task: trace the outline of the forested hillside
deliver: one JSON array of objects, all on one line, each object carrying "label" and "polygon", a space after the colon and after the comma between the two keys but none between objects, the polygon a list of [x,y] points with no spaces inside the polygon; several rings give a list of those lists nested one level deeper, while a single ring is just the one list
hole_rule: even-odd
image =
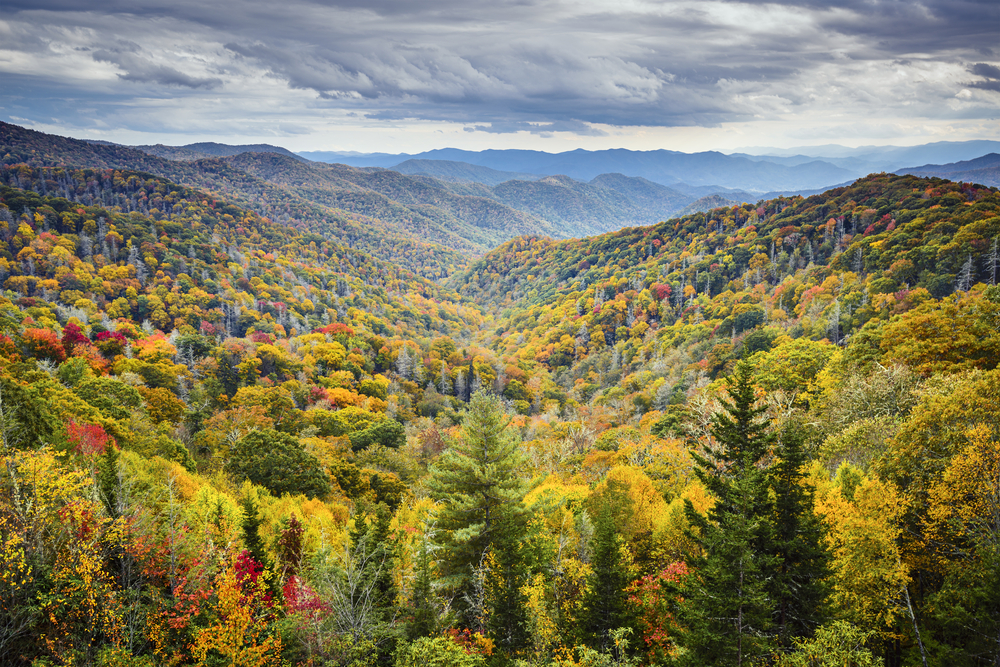
[{"label": "forested hillside", "polygon": [[[441,247],[412,241],[414,260],[394,262],[374,244],[393,226],[377,217],[397,204],[398,174],[331,167],[316,171],[267,153],[191,163],[147,162],[140,172],[115,166],[116,147],[69,144],[75,152],[7,133],[0,182],[0,663],[16,665],[345,665],[446,666],[763,665],[995,665],[1000,657],[1000,297],[1000,191],[976,185],[880,173],[812,198],[778,198],[571,241],[527,236],[508,241],[460,271]],[[279,188],[267,206],[324,206],[302,196],[320,177],[385,205],[338,228],[327,218],[264,216],[249,194]],[[168,167],[203,183],[182,185],[154,172]],[[445,187],[438,212],[460,201]]]},{"label": "forested hillside", "polygon": [[[433,280],[450,275],[465,262],[464,256],[454,249],[427,241],[434,236],[426,224],[410,229],[389,218],[383,220],[327,206],[302,197],[290,190],[236,168],[226,159],[206,159],[184,162],[160,158],[128,147],[106,144],[97,144],[40,133],[0,122],[0,161],[8,166],[22,163],[37,167],[82,166],[91,168],[137,170],[210,192],[279,222],[313,232],[412,270]],[[441,229],[442,239],[468,245],[467,241]],[[296,160],[272,155],[271,157],[293,167],[300,163]],[[249,154],[266,161],[269,154]]]}]

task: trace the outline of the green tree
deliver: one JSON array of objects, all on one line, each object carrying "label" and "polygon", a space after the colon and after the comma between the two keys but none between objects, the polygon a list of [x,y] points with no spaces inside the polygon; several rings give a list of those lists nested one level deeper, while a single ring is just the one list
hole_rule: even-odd
[{"label": "green tree", "polygon": [[119,459],[119,452],[114,442],[107,442],[99,460],[96,473],[97,490],[101,501],[110,519],[117,519],[121,515],[119,504],[119,490],[120,484],[118,463]]},{"label": "green tree", "polygon": [[592,541],[592,571],[584,598],[580,626],[583,642],[592,648],[602,651],[608,650],[612,644],[611,631],[620,628],[631,628],[636,621],[626,588],[632,580],[624,538],[617,529],[622,517],[630,514],[630,502],[623,482],[611,478],[599,502]]},{"label": "green tree", "polygon": [[136,388],[116,379],[108,377],[95,377],[79,383],[73,390],[82,399],[109,417],[115,419],[127,419],[131,411],[142,406],[143,402],[142,396]]},{"label": "green tree", "polygon": [[438,625],[438,616],[434,603],[432,587],[430,548],[428,536],[424,534],[421,539],[420,549],[417,553],[415,565],[415,579],[410,601],[410,617],[407,623],[406,630],[407,636],[411,641],[421,637],[428,637],[436,632]]},{"label": "green tree", "polygon": [[694,574],[685,580],[683,599],[678,611],[679,643],[687,650],[683,657],[690,665],[748,665],[770,653],[772,646],[772,601],[769,595],[769,581],[781,560],[773,555],[771,515],[773,511],[768,476],[762,465],[774,441],[761,418],[765,408],[756,406],[751,366],[743,360],[728,381],[728,399],[722,399],[723,411],[714,415],[711,432],[717,444],[707,447],[704,455],[694,452],[697,476],[717,500],[706,516],[697,512],[689,500],[685,504],[686,515],[693,529],[691,537],[700,548],[700,554],[688,555],[687,564]]},{"label": "green tree", "polygon": [[823,607],[828,591],[825,580],[829,573],[828,567],[829,555],[823,546],[824,527],[814,510],[813,488],[803,482],[805,461],[804,436],[801,427],[791,423],[783,432],[779,459],[773,470],[774,512],[773,555],[780,559],[769,587],[774,606],[774,621],[780,644],[787,647],[792,637],[809,637],[823,620]]},{"label": "green tree", "polygon": [[473,585],[473,571],[482,566],[488,552],[502,531],[524,524],[526,514],[521,502],[526,489],[519,473],[524,461],[498,397],[479,391],[471,398],[463,426],[463,437],[451,448],[445,451],[431,470],[431,478],[428,483],[434,498],[443,503],[438,515],[436,540],[440,548],[439,562],[442,586],[451,594],[462,621],[469,627],[476,627],[481,623],[470,602],[478,596]]},{"label": "green tree", "polygon": [[399,422],[390,418],[378,422],[361,431],[354,432],[349,434],[352,450],[357,451],[376,445],[398,449],[406,444],[406,437],[404,427]]},{"label": "green tree", "polygon": [[324,496],[330,492],[330,484],[317,459],[306,451],[295,437],[272,429],[265,429],[251,432],[238,441],[230,453],[230,460],[226,463],[225,470],[238,479],[248,479],[252,482],[267,488],[276,495],[287,494],[304,494],[310,497]]},{"label": "green tree", "polygon": [[394,579],[399,547],[398,541],[389,528],[393,514],[383,502],[371,509],[362,507],[349,534],[352,547],[352,554],[357,560],[357,583],[349,588],[352,597],[350,608],[354,610],[368,609],[367,617],[370,628],[368,637],[376,644],[379,664],[389,664],[398,639],[398,633],[391,628],[398,608],[397,601],[398,592]]},{"label": "green tree", "polygon": [[6,454],[13,449],[36,449],[42,445],[60,444],[64,439],[64,428],[37,387],[22,385],[0,369],[0,441]]},{"label": "green tree", "polygon": [[245,549],[254,559],[259,564],[266,567],[268,563],[263,541],[260,535],[260,521],[258,504],[251,489],[246,489],[246,492],[239,502],[243,513],[241,525]]}]

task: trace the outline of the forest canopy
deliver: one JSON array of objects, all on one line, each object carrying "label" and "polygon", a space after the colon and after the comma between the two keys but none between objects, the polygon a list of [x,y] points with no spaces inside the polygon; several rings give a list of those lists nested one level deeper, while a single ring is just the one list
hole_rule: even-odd
[{"label": "forest canopy", "polygon": [[0,175],[0,656],[13,665],[746,665],[995,665],[1000,634],[1000,369],[1000,192],[974,184],[877,174],[822,194],[749,203],[582,239],[518,237],[456,268],[447,252],[404,263],[314,227],[266,216],[214,187],[188,187],[146,171],[86,162],[88,152],[52,154],[28,146],[8,151]]}]

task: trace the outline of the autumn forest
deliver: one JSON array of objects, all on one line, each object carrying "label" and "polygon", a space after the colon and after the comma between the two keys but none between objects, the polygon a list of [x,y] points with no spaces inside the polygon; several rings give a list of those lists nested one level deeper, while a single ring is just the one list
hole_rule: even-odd
[{"label": "autumn forest", "polygon": [[125,147],[82,142],[0,125],[0,664],[101,666],[632,667],[637,665],[975,667],[1000,666],[1000,194],[997,187],[881,173],[810,197],[790,196],[716,208],[645,226],[622,228],[596,219],[582,239],[541,215],[510,207],[485,188],[257,153],[180,162]]}]

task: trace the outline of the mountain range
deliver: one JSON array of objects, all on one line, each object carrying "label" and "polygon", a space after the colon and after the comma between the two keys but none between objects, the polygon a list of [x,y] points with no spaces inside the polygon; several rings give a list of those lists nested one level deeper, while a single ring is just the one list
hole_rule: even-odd
[{"label": "mountain range", "polygon": [[668,150],[636,151],[617,149],[598,151],[577,150],[555,154],[528,150],[489,150],[477,152],[449,148],[429,151],[415,155],[377,155],[365,156],[320,152],[302,152],[301,156],[317,161],[340,162],[357,166],[374,166],[394,168],[411,160],[457,162],[498,171],[538,175],[564,175],[579,180],[588,181],[604,173],[619,173],[633,177],[640,177],[662,185],[707,186],[744,190],[759,193],[782,190],[796,190],[826,187],[852,180],[858,176],[853,172],[819,160],[790,166],[727,155],[714,151],[691,154]]},{"label": "mountain range", "polygon": [[[804,155],[729,156],[716,152],[688,154],[671,151],[574,151],[555,155],[533,151],[465,151],[446,148],[417,155],[296,153],[268,144],[233,146],[208,142],[176,147],[160,145],[131,147],[105,142],[89,142],[43,134],[8,124],[0,124],[0,159],[6,164],[26,163],[35,166],[91,164],[94,168],[133,169],[211,192],[279,222],[317,234],[433,280],[444,279],[467,265],[468,261],[516,236],[544,236],[561,239],[591,236],[629,227],[648,225],[682,215],[795,194],[809,196],[853,180],[850,163],[874,159],[875,149],[829,158],[843,166]],[[901,169],[903,173],[996,184],[999,158],[995,153],[974,160]],[[997,142],[968,143],[886,150],[884,161],[938,154],[957,155],[986,148]],[[355,164],[327,163],[313,159],[335,157]]]},{"label": "mountain range", "polygon": [[[282,223],[310,231],[404,267],[432,279],[444,278],[473,258],[515,236],[534,235],[564,238],[587,236],[668,219],[683,209],[701,210],[719,204],[718,189],[704,185],[686,193],[640,177],[614,173],[602,173],[585,182],[564,175],[550,176],[496,170],[466,163],[410,160],[411,174],[375,167],[363,168],[309,161],[273,145],[227,146],[220,144],[194,144],[182,147],[154,146],[133,147],[59,137],[0,123],[0,155],[5,164],[27,163],[34,166],[87,165],[104,169],[134,169],[217,194]],[[757,201],[754,195],[726,190],[720,194],[727,201]],[[717,195],[701,204],[697,201],[705,195]]]}]

